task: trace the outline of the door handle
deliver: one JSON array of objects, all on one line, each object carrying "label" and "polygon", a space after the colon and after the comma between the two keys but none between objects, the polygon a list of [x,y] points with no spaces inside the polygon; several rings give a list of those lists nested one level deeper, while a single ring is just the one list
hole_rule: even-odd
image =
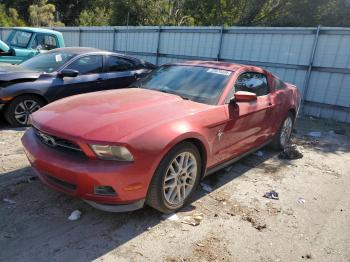
[{"label": "door handle", "polygon": [[273,109],[273,105],[270,101],[268,104],[268,109],[271,110]]}]

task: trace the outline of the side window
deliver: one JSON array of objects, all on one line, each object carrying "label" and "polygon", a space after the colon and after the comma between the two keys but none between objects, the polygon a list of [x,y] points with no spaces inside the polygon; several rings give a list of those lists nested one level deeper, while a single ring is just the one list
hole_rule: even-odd
[{"label": "side window", "polygon": [[45,50],[49,50],[54,49],[58,47],[56,39],[54,36],[41,34],[37,34],[33,40],[31,48],[34,49]]},{"label": "side window", "polygon": [[114,56],[109,56],[107,60],[107,71],[109,72],[128,71],[133,70],[137,67],[132,62],[120,57]]},{"label": "side window", "polygon": [[274,77],[275,86],[276,90],[280,90],[286,88],[286,86],[284,82],[278,78],[276,77]]},{"label": "side window", "polygon": [[248,72],[240,75],[237,80],[235,84],[235,92],[240,91],[246,91],[254,93],[258,96],[268,95],[269,91],[268,85],[267,83],[267,79],[265,75],[260,73],[252,72]]},{"label": "side window", "polygon": [[93,55],[89,56],[85,56],[80,58],[68,66],[67,69],[71,69],[75,70],[79,72],[79,74],[86,74],[101,73],[103,69],[103,60],[101,55]]}]

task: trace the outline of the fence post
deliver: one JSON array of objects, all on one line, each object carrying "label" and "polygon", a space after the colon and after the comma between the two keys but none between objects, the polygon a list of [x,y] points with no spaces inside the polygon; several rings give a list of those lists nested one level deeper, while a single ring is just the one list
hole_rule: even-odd
[{"label": "fence post", "polygon": [[222,43],[223,37],[224,25],[222,25],[220,31],[219,42],[218,47],[217,56],[216,60],[218,61],[220,60],[221,50]]},{"label": "fence post", "polygon": [[301,102],[300,109],[301,114],[305,113],[304,112],[304,109],[305,101],[308,91],[311,74],[314,61],[315,55],[317,48],[318,41],[321,28],[321,25],[318,25],[314,39],[312,50],[309,62],[308,68],[304,81],[303,90],[301,98]]},{"label": "fence post", "polygon": [[156,60],[155,64],[158,65],[159,53],[160,43],[161,27],[162,26],[158,26],[158,32],[157,43],[156,56]]},{"label": "fence post", "polygon": [[115,50],[115,46],[116,38],[115,40],[116,29],[117,28],[113,27],[113,44],[112,49],[113,53]]},{"label": "fence post", "polygon": [[78,31],[79,32],[78,39],[78,46],[80,47],[81,46],[82,38],[82,30],[79,26]]}]

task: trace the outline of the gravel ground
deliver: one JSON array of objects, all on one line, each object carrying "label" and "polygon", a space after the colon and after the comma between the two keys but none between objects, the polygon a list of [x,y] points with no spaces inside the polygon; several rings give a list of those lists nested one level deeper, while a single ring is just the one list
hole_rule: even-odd
[{"label": "gravel ground", "polygon": [[[102,212],[92,208],[80,200],[69,197],[46,188],[37,180],[30,178],[34,175],[22,150],[20,142],[24,129],[12,129],[0,120],[0,261],[199,261],[350,261],[350,126],[317,120],[308,118],[299,120],[293,140],[302,150],[304,158],[295,160],[280,160],[278,154],[266,148],[262,149],[263,155],[250,155],[230,167],[207,178],[202,182],[212,188],[211,193],[199,188],[193,203],[177,213],[178,220],[174,221],[164,218],[159,212],[147,207],[138,211],[120,214]],[[204,217],[197,226],[182,223],[185,216],[192,216],[199,213]],[[264,193],[274,188],[279,194],[279,200],[272,200],[263,197]],[[76,208],[83,213],[78,221],[68,221],[68,217]],[[318,139],[305,136],[309,131],[322,131],[322,137]],[[346,134],[341,136],[330,131],[344,128]]]}]

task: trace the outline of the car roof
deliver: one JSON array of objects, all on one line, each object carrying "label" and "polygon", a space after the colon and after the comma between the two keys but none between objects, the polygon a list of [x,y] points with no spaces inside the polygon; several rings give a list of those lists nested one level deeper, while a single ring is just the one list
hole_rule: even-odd
[{"label": "car roof", "polygon": [[213,68],[231,71],[236,71],[243,67],[246,67],[247,65],[232,63],[228,62],[210,61],[201,61],[196,60],[192,61],[188,61],[177,63],[174,64],[179,65],[186,65],[199,66],[204,67]]},{"label": "car roof", "polygon": [[59,52],[61,51],[62,52],[69,53],[74,55],[93,54],[116,55],[117,56],[126,58],[134,61],[137,63],[142,63],[142,60],[139,59],[135,57],[126,55],[124,54],[108,51],[90,47],[66,47],[62,48],[59,48],[53,49],[45,53]]},{"label": "car roof", "polygon": [[17,30],[21,30],[30,32],[39,33],[47,33],[57,35],[62,35],[62,33],[55,30],[53,30],[42,28],[23,27],[15,27],[12,29]]},{"label": "car roof", "polygon": [[65,47],[63,48],[59,48],[53,49],[47,52],[47,53],[52,52],[64,52],[78,55],[88,53],[110,53],[110,52],[95,48],[87,47]]}]

